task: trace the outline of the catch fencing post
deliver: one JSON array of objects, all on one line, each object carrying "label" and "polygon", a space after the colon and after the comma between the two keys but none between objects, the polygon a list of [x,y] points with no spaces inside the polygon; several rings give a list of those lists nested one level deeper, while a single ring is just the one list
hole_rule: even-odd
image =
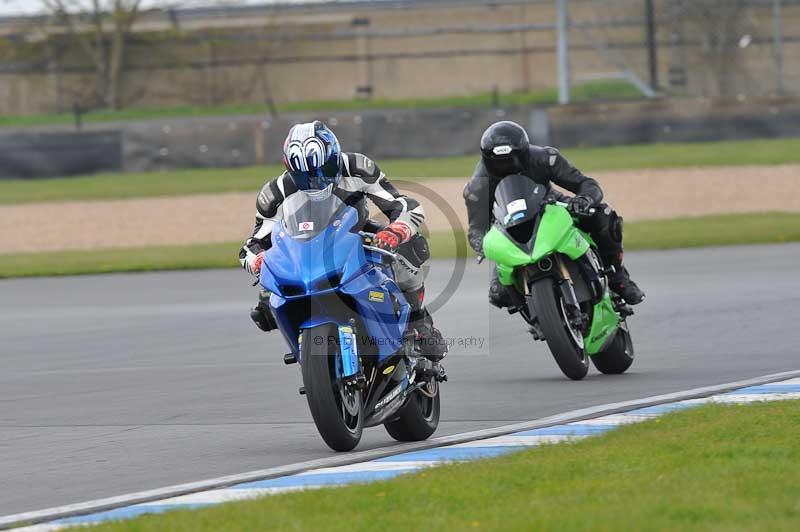
[{"label": "catch fencing post", "polygon": [[784,90],[783,46],[782,23],[781,17],[782,15],[782,4],[783,0],[773,0],[773,50],[776,68],[776,87],[778,94],[782,94]]},{"label": "catch fencing post", "polygon": [[568,5],[568,0],[557,0],[557,44],[558,66],[558,77],[559,85],[558,98],[559,104],[568,104],[570,99],[569,53],[568,34],[569,28]]},{"label": "catch fencing post", "polygon": [[654,6],[654,0],[645,0],[645,7],[646,29],[646,36],[648,51],[648,59],[650,79],[650,87],[654,93],[658,91],[658,74],[657,53],[656,30],[656,26]]},{"label": "catch fencing post", "polygon": [[551,144],[551,137],[549,120],[549,116],[546,108],[536,108],[530,111],[528,131],[531,138],[534,143],[539,145],[546,146]]}]

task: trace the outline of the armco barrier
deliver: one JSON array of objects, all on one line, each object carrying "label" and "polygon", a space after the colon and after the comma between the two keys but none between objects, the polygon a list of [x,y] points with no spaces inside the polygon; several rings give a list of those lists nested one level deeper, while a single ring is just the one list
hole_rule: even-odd
[{"label": "armco barrier", "polygon": [[118,130],[104,131],[36,133],[38,132],[14,132],[0,135],[0,178],[22,178],[29,179],[68,175],[88,174],[102,171],[117,172],[123,170],[122,145],[122,132]]},{"label": "armco barrier", "polygon": [[503,119],[513,120],[527,126],[534,142],[562,147],[632,144],[655,142],[677,142],[800,136],[800,101],[784,100],[737,101],[679,100],[661,100],[576,105],[544,108],[518,107],[504,109],[484,108],[412,109],[353,111],[330,113],[289,113],[276,116],[248,116],[169,119],[110,124],[88,124],[86,132],[71,132],[66,125],[37,130],[0,130],[0,178],[30,178],[76,175],[102,171],[149,171],[182,168],[221,168],[280,162],[282,142],[288,129],[294,123],[320,119],[332,126],[345,149],[367,153],[375,159],[430,157],[476,154],[481,133],[492,122]]}]

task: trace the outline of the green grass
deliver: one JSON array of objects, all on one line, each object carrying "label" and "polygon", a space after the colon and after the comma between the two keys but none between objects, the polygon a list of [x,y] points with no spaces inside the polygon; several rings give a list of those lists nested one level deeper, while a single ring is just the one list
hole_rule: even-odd
[{"label": "green grass", "polygon": [[[53,253],[0,254],[0,278],[55,275],[69,275],[120,272],[221,268],[238,266],[238,252],[241,242],[215,244],[79,251],[65,251]],[[626,223],[625,242],[627,250],[684,248],[691,247],[762,243],[779,243],[800,241],[800,213],[765,213],[741,215],[724,215]],[[449,258],[457,256],[457,239],[464,243],[464,234],[433,233],[429,238],[434,258]],[[469,252],[468,257],[474,256],[468,247],[464,246]]]},{"label": "green grass", "polygon": [[[494,105],[493,95],[489,92],[472,95],[417,99],[360,99],[345,101],[328,100],[277,104],[274,109],[278,112],[332,112],[354,110],[465,107],[486,107]],[[268,114],[270,110],[266,104],[231,104],[218,106],[181,106],[162,108],[130,108],[117,111],[107,110],[92,111],[83,115],[83,122],[100,122],[216,116]],[[573,101],[584,102],[595,100],[618,100],[642,98],[641,93],[627,81],[613,80],[601,80],[579,84],[573,87]],[[74,123],[74,116],[70,113],[16,116],[0,116],[0,127],[26,127]],[[549,105],[557,103],[557,88],[528,92],[519,92],[497,95],[500,106],[529,105]]]},{"label": "green grass", "polygon": [[[0,180],[0,205],[47,202],[86,200],[102,200],[223,193],[230,192],[250,192],[254,197],[266,181],[282,173],[285,169],[278,164],[240,168],[175,170],[171,171],[121,174],[99,174],[90,176],[36,180]],[[389,160],[381,163],[381,167],[388,175],[397,176],[396,180],[409,180],[416,181],[428,178],[466,176],[469,172],[464,169],[475,166],[475,158],[450,158],[446,159],[415,159]]]},{"label": "green grass", "polygon": [[690,248],[695,247],[738,245],[746,244],[800,242],[800,213],[757,213],[749,214],[717,215],[660,220],[629,222],[625,224],[625,250]]},{"label": "green grass", "polygon": [[572,443],[542,446],[490,460],[448,465],[376,483],[292,493],[195,510],[184,510],[97,526],[97,531],[183,531],[318,530],[355,532],[377,530],[557,530],[562,531],[611,530],[777,530],[795,531],[800,520],[800,443],[800,404],[797,400],[745,405],[711,405],[670,414],[649,422],[625,426],[605,434]]},{"label": "green grass", "polygon": [[0,278],[93,274],[117,272],[132,272],[221,268],[239,266],[238,255],[242,242],[181,246],[158,246],[139,248],[92,250],[77,250],[41,253],[0,254]]},{"label": "green grass", "polygon": [[623,146],[568,149],[563,152],[575,166],[582,169],[587,173],[602,171],[698,167],[731,166],[767,166],[785,164],[800,163],[800,137],[789,139],[769,139],[734,141],[724,141],[693,143],[669,143]]},{"label": "green grass", "polygon": [[[230,169],[202,169],[123,174],[104,174],[82,177],[39,180],[0,180],[0,205],[39,202],[118,199],[137,197],[168,196],[230,192],[257,192],[266,180],[283,171],[279,165],[262,166]],[[650,168],[663,168],[758,165],[773,165],[800,162],[800,139],[776,139],[770,140],[736,141],[704,143],[639,145],[604,148],[574,148],[563,151],[571,162],[588,174],[599,171],[632,170]],[[463,157],[408,159],[379,161],[381,168],[394,180],[419,180],[452,177],[465,179],[471,175],[477,161],[477,155]]]}]

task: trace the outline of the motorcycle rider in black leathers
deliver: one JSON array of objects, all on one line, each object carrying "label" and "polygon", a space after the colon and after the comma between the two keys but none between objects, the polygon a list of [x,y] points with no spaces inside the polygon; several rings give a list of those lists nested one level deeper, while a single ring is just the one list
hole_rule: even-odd
[{"label": "motorcycle rider in black leathers", "polygon": [[[287,171],[265,184],[258,195],[255,226],[251,237],[247,239],[240,252],[240,263],[244,269],[255,276],[259,275],[266,252],[271,246],[271,232],[278,218],[278,210],[286,197],[299,191],[310,193],[328,188],[347,205],[354,207],[359,211],[359,222],[356,229],[376,234],[372,245],[397,253],[395,279],[411,308],[409,319],[409,330],[417,329],[416,343],[422,354],[433,361],[443,358],[447,351],[446,345],[424,304],[424,282],[422,268],[430,256],[427,240],[417,232],[424,220],[424,210],[418,202],[401,194],[372,160],[362,154],[341,152],[338,140],[331,130],[320,121],[295,125],[291,128],[283,146],[283,159]],[[257,306],[251,310],[251,318],[262,331],[274,330],[277,326],[269,306],[269,292],[261,290]],[[390,223],[386,227],[368,218],[366,199],[371,200],[387,217]]]},{"label": "motorcycle rider in black leathers", "polygon": [[[555,148],[531,145],[526,130],[512,121],[501,121],[492,125],[483,133],[480,144],[481,158],[472,177],[465,187],[464,194],[469,220],[469,243],[478,254],[482,254],[483,238],[491,227],[495,188],[501,179],[509,175],[520,174],[528,177],[537,183],[550,187],[551,183],[561,187],[576,195],[570,197],[550,188],[549,198],[568,203],[568,210],[579,216],[578,226],[591,235],[598,247],[599,253],[606,267],[613,266],[615,270],[610,277],[610,288],[630,305],[641,303],[645,298],[645,294],[631,279],[623,264],[622,219],[609,205],[602,203],[603,193],[597,181],[583,174],[569,163]],[[500,283],[495,270],[490,286],[489,297],[490,303],[500,308],[511,305],[510,289]]]}]

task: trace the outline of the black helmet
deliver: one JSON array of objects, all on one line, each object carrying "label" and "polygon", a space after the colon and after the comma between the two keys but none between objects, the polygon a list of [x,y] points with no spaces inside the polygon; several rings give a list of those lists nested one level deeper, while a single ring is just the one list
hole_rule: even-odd
[{"label": "black helmet", "polygon": [[514,174],[524,173],[527,168],[527,159],[530,146],[529,138],[524,128],[512,121],[501,121],[493,124],[485,130],[481,138],[480,145],[483,163],[491,176],[496,177],[503,177]]}]

